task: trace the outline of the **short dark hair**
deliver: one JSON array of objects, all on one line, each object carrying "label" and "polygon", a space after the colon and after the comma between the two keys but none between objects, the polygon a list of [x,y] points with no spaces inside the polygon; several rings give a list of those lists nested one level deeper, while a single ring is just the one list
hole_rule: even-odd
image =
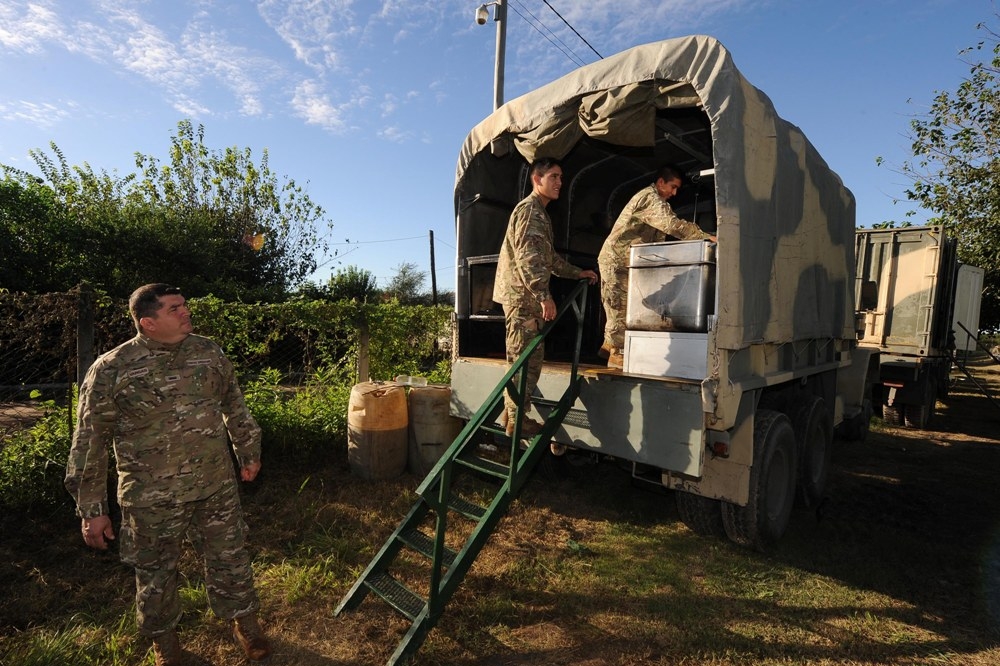
[{"label": "short dark hair", "polygon": [[532,162],[530,172],[531,176],[543,176],[553,168],[557,166],[562,167],[560,160],[550,157],[541,157]]},{"label": "short dark hair", "polygon": [[683,171],[675,165],[671,164],[667,164],[660,167],[657,172],[656,177],[657,180],[661,179],[665,182],[675,179],[679,180],[683,186],[684,180]]},{"label": "short dark hair", "polygon": [[140,333],[142,329],[139,323],[141,318],[152,316],[161,309],[162,305],[158,300],[164,295],[181,295],[181,289],[165,283],[152,283],[140,287],[133,291],[129,299],[129,309],[137,329]]}]

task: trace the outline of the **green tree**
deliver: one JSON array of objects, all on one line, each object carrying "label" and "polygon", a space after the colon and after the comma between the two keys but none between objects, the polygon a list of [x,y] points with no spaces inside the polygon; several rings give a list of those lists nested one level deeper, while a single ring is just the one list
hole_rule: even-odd
[{"label": "green tree", "polygon": [[310,281],[301,284],[296,291],[295,295],[298,300],[344,301],[355,301],[359,303],[375,302],[381,293],[377,287],[377,279],[371,272],[353,265],[349,265],[333,274],[324,285],[318,285]]},{"label": "green tree", "polygon": [[980,328],[995,331],[1000,325],[1000,79],[1000,39],[984,22],[977,26],[987,37],[961,54],[969,59],[970,73],[954,92],[937,92],[929,112],[911,121],[912,159],[903,163],[901,170],[913,182],[906,192],[907,197],[933,213],[930,223],[941,224],[958,239],[959,257],[964,262],[986,270]]},{"label": "green tree", "polygon": [[337,271],[329,280],[326,286],[330,300],[355,300],[360,303],[373,302],[378,298],[380,292],[377,286],[377,279],[370,271],[350,264],[345,268]]},{"label": "green tree", "polygon": [[[122,176],[94,172],[88,163],[71,168],[56,144],[50,144],[54,157],[37,150],[29,152],[42,174],[42,185],[52,194],[51,225],[60,231],[49,235],[62,251],[44,251],[65,258],[66,267],[54,288],[51,284],[29,286],[28,291],[65,290],[83,279],[113,295],[126,295],[139,283],[162,280],[179,284],[190,297],[211,293],[227,300],[262,301],[280,300],[316,268],[318,255],[324,256],[328,247],[319,232],[325,214],[292,179],[279,179],[269,168],[267,150],[256,164],[250,150],[233,147],[216,152],[205,144],[203,127],[181,120],[165,163],[150,155],[135,154],[139,173]],[[30,195],[39,182],[38,176],[0,164],[9,190],[17,186]],[[40,219],[40,213],[27,208],[23,201],[13,203],[21,209],[10,217],[17,225],[11,236],[28,238],[31,221]]]},{"label": "green tree", "polygon": [[405,262],[396,267],[396,272],[383,292],[388,296],[396,299],[403,304],[430,304],[430,296],[424,293],[423,289],[427,274],[418,270],[415,263]]},{"label": "green tree", "polygon": [[72,263],[66,255],[74,241],[67,236],[71,229],[65,222],[65,217],[51,190],[33,181],[24,185],[9,178],[0,182],[0,286],[12,292],[27,291],[36,288],[40,291],[52,291],[74,277],[64,274]]}]

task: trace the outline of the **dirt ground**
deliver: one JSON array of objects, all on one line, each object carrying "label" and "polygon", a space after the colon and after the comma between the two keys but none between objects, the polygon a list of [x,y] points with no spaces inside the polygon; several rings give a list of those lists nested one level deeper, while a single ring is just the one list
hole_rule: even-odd
[{"label": "dirt ground", "polygon": [[0,439],[19,428],[28,427],[44,413],[36,404],[28,402],[12,402],[10,403],[0,403]]},{"label": "dirt ground", "polygon": [[[836,442],[828,498],[815,513],[797,511],[781,548],[769,556],[735,556],[727,544],[696,539],[681,526],[668,493],[639,490],[618,465],[577,460],[571,467],[541,468],[489,544],[414,663],[499,666],[677,664],[708,666],[753,663],[869,666],[923,664],[990,666],[1000,663],[1000,383],[1000,367],[984,361],[973,364],[974,375],[992,391],[993,403],[969,380],[956,373],[950,397],[940,403],[930,430],[922,431],[886,427],[875,421],[867,442]],[[663,621],[659,610],[621,604],[599,592],[584,600],[552,590],[527,590],[500,571],[512,560],[539,561],[544,554],[563,551],[569,541],[585,544],[611,522],[654,528],[667,524],[677,540],[691,544],[696,564],[700,549],[741,563],[740,576],[765,575],[770,561],[887,596],[896,605],[881,610],[915,633],[872,640],[861,629],[854,636],[837,624],[857,616],[863,625],[868,609],[849,605],[818,621],[811,610],[767,603],[738,607],[750,624],[765,616],[780,618],[785,629],[803,625],[834,646],[797,646],[784,650],[708,628],[677,627],[678,636],[643,637],[641,627]],[[414,478],[374,485],[351,477],[342,459],[333,470],[270,470],[246,492],[244,503],[258,559],[273,563],[301,558],[301,535],[323,525],[313,556],[331,563],[345,579],[374,554],[354,551],[359,533],[375,549],[409,507]],[[76,520],[64,513],[45,516],[0,516],[0,661],[4,663],[4,642],[41,625],[57,629],[79,620],[81,611],[97,599],[120,618],[131,614],[131,571],[118,561],[116,552],[95,553],[80,545]],[[302,581],[302,599],[264,598],[265,614],[277,648],[271,666],[355,666],[384,663],[406,624],[365,609],[335,618],[331,612],[346,589],[310,594],[309,586],[324,584],[318,579]],[[181,631],[191,666],[238,663],[223,625],[206,614],[182,620]],[[468,617],[473,600],[492,595],[512,595],[524,603],[524,615],[514,618]],[[736,613],[729,600],[695,597],[709,616]],[[662,552],[653,557],[686,557],[682,552]],[[707,643],[690,634],[707,631]]]}]

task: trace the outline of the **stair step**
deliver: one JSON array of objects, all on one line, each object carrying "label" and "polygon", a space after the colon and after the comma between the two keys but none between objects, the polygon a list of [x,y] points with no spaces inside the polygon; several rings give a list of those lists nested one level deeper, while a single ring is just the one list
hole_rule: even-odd
[{"label": "stair step", "polygon": [[486,514],[486,509],[481,506],[463,499],[457,496],[453,496],[448,499],[447,505],[450,509],[470,519],[477,521],[481,520]]},{"label": "stair step", "polygon": [[505,427],[494,424],[484,424],[479,427],[479,431],[502,437],[507,438]]},{"label": "stair step", "polygon": [[426,605],[425,600],[410,590],[384,570],[370,574],[365,583],[371,590],[401,613],[412,621],[416,619],[423,611]]},{"label": "stair step", "polygon": [[[398,538],[413,549],[428,558],[433,560],[434,539],[418,529],[410,527],[400,533]],[[453,565],[457,554],[455,551],[445,546],[442,555],[442,563],[444,567],[449,568]]]},{"label": "stair step", "polygon": [[455,462],[469,468],[500,479],[506,479],[509,475],[509,467],[505,464],[500,463],[483,458],[470,451],[463,451],[460,455],[455,458]]}]

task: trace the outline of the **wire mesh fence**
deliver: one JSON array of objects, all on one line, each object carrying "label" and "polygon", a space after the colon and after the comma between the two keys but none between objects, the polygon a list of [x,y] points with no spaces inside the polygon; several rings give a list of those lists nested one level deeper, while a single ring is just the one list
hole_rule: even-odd
[{"label": "wire mesh fence", "polygon": [[[348,382],[375,379],[390,379],[398,374],[426,374],[449,358],[451,336],[450,309],[444,306],[405,306],[397,302],[373,303],[306,301],[276,304],[229,303],[210,297],[189,300],[196,332],[212,338],[224,348],[244,384],[265,375],[289,390],[325,382]],[[0,442],[41,415],[46,400],[65,405],[73,399],[72,391],[95,358],[136,334],[125,300],[109,298],[83,287],[66,293],[37,295],[0,293]]]}]

